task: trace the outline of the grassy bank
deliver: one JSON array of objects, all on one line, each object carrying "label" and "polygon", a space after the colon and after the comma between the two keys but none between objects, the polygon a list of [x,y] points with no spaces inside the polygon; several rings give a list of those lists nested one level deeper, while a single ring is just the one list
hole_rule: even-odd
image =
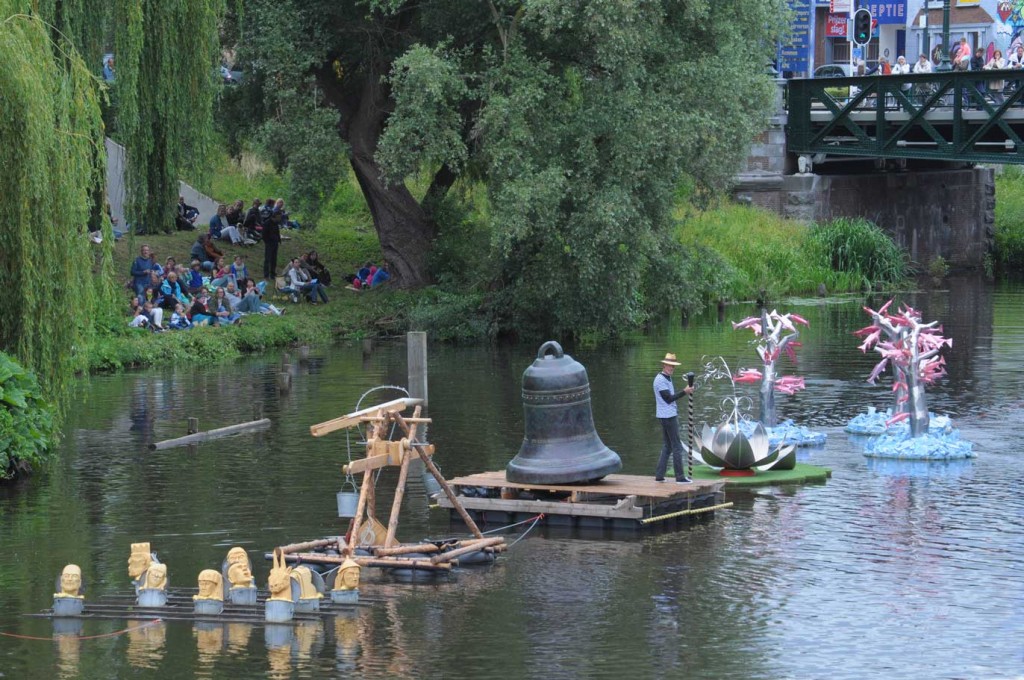
[{"label": "grassy bank", "polygon": [[[276,347],[402,333],[412,325],[429,329],[436,338],[451,341],[483,340],[500,331],[488,316],[486,283],[449,282],[423,291],[407,292],[386,288],[355,293],[340,286],[343,276],[367,260],[379,262],[382,257],[371,219],[354,178],[341,180],[314,228],[289,231],[279,251],[279,271],[289,259],[316,248],[335,278],[328,305],[293,304],[280,295],[269,300],[287,309],[285,316],[247,316],[242,325],[157,334],[127,327],[127,316],[119,316],[76,356],[80,370],[99,371],[169,363],[181,360],[209,363]],[[878,228],[864,221],[846,220],[810,228],[756,208],[722,202],[704,211],[682,204],[676,212],[681,243],[701,247],[719,262],[721,286],[717,293],[726,299],[747,300],[765,294],[770,298],[815,292],[822,284],[830,292],[854,291],[903,280],[906,259]],[[222,158],[208,191],[221,202],[284,195],[286,182],[254,157],[243,156],[241,163]],[[169,255],[184,263],[198,231],[128,237],[115,245],[115,268],[122,286],[142,243],[150,245],[161,264]],[[472,192],[472,209],[461,217],[475,225],[451,231],[455,235],[438,243],[438,252],[449,254],[448,260],[459,261],[467,229],[479,231],[487,218],[485,193]],[[238,246],[217,242],[229,262],[237,254],[245,255],[250,275],[257,279],[262,272],[263,246]],[[471,271],[473,259],[462,263]]]},{"label": "grassy bank", "polygon": [[758,208],[723,202],[707,210],[681,207],[676,214],[680,221],[680,239],[684,244],[710,248],[722,258],[726,266],[723,295],[732,300],[752,300],[763,294],[772,300],[785,295],[813,293],[822,285],[830,292],[849,292],[877,286],[896,285],[907,276],[906,258],[892,241],[878,227],[864,220],[842,219],[810,227]]}]

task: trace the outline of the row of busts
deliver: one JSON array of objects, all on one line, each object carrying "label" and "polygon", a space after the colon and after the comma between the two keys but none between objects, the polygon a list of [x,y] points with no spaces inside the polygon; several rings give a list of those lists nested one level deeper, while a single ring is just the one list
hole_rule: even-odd
[{"label": "row of busts", "polygon": [[[201,615],[222,614],[225,598],[233,605],[256,606],[258,594],[249,557],[243,548],[236,546],[229,550],[220,570],[203,569],[198,576],[198,593],[193,597],[195,613]],[[267,620],[290,620],[293,612],[319,612],[319,601],[324,598],[325,586],[322,576],[305,566],[286,567],[283,553],[279,549],[274,552],[274,564],[268,580]],[[138,606],[162,607],[167,605],[168,566],[161,563],[147,542],[132,544],[128,564],[128,573],[136,592]],[[58,616],[74,616],[83,612],[82,575],[79,565],[69,564],[63,570],[59,579],[60,591],[54,594],[54,614]],[[354,604],[358,602],[360,567],[354,560],[348,559],[336,570],[330,599],[336,604]]]}]

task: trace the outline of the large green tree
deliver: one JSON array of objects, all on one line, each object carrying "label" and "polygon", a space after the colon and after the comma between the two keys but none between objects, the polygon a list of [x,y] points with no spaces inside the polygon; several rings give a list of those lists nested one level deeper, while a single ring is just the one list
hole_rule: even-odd
[{"label": "large green tree", "polygon": [[[503,312],[554,331],[633,326],[655,307],[681,303],[687,297],[686,276],[700,269],[675,244],[671,214],[676,189],[684,177],[701,191],[725,184],[770,106],[773,86],[765,72],[786,14],[782,0],[436,0],[430,1],[246,0],[240,46],[268,102],[306,101],[308,107],[329,107],[335,116],[319,118],[318,127],[334,123],[368,204],[385,255],[402,285],[417,286],[432,281],[430,252],[438,232],[436,208],[458,177],[468,176],[486,185],[492,239],[484,256],[494,257],[492,296]],[[295,117],[286,106],[270,103],[262,113],[274,131],[294,128]],[[434,176],[420,201],[410,192],[405,180],[427,168]],[[282,151],[303,151],[301,140]]]},{"label": "large green tree", "polygon": [[[110,231],[101,218],[104,169],[103,127],[100,112],[101,85],[79,55],[71,39],[91,34],[84,22],[71,20],[76,15],[22,0],[0,0],[0,185],[3,189],[5,210],[0,229],[0,351],[9,352],[37,373],[49,398],[59,395],[72,373],[72,355],[75,343],[94,328],[99,311],[110,305]],[[101,245],[92,243],[88,236],[90,222],[107,234]]]}]

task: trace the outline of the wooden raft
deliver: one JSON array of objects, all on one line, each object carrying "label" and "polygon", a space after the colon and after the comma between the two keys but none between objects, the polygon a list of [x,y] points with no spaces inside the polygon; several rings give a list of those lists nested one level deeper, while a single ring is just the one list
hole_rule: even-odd
[{"label": "wooden raft", "polygon": [[[537,485],[510,482],[506,480],[504,471],[490,471],[451,479],[449,484],[461,491],[470,487],[487,490],[487,498],[462,494],[457,497],[462,507],[479,519],[502,521],[516,520],[542,513],[556,523],[565,524],[567,518],[591,519],[594,527],[611,520],[615,526],[641,528],[640,520],[683,509],[696,509],[713,506],[724,498],[722,480],[699,480],[686,484],[679,484],[672,481],[656,482],[652,477],[612,474],[593,484]],[[439,507],[452,508],[447,498],[438,498]],[[518,498],[522,491],[531,492],[538,498]]]}]

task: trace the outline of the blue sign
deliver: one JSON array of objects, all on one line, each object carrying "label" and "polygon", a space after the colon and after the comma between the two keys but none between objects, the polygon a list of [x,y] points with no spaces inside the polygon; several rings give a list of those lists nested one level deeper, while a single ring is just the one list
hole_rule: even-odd
[{"label": "blue sign", "polygon": [[791,36],[790,43],[781,47],[782,71],[809,75],[811,62],[813,21],[813,7],[812,0],[788,0],[788,4],[792,13]]},{"label": "blue sign", "polygon": [[866,2],[862,2],[859,6],[868,9],[871,13],[872,17],[879,25],[884,24],[897,24],[906,25],[907,21],[907,7],[906,0],[869,0]]}]

